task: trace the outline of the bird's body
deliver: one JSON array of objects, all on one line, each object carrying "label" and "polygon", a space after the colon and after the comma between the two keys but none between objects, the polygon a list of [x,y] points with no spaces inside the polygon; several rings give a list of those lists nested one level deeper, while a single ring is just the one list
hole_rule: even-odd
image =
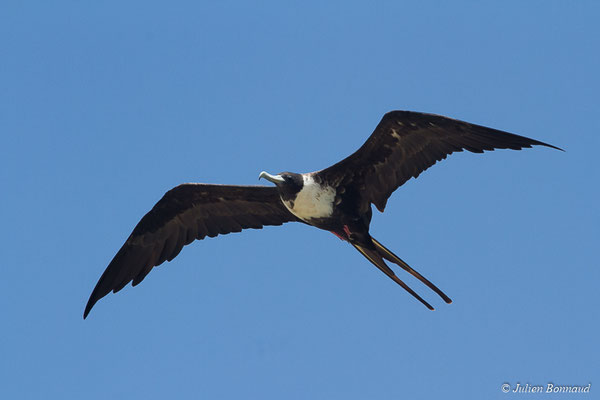
[{"label": "bird's body", "polygon": [[[351,233],[355,235],[368,232],[368,229],[372,214],[370,208],[366,214],[357,213],[356,203],[359,197],[346,191],[344,186],[333,186],[321,179],[318,173],[293,174],[286,171],[279,176],[290,176],[294,179],[302,180],[302,184],[297,193],[290,195],[288,199],[282,198],[282,202],[289,211],[301,220],[315,227],[332,232],[345,241],[349,239]],[[260,176],[275,182],[274,177],[264,171]]]},{"label": "bird's body", "polygon": [[412,177],[416,178],[422,172],[451,153],[464,150],[480,153],[498,148],[519,149],[536,145],[558,148],[532,139],[436,115],[405,111],[395,111],[386,114],[369,138],[358,151],[336,164],[324,170],[302,174],[286,172],[272,175],[263,171],[259,177],[273,182],[276,187],[183,184],[169,191],[138,224],[126,242],[113,259],[94,288],[84,312],[84,319],[95,303],[111,291],[117,292],[132,280],[134,286],[141,282],[153,267],[173,259],[183,247],[194,240],[269,225],[280,225],[286,222],[302,222],[331,232],[341,239],[350,243],[374,265],[429,308],[434,308],[398,278],[384,261],[389,261],[401,267],[433,290],[447,303],[452,302],[443,292],[371,236],[369,231],[372,214],[371,203],[382,213],[391,193]]}]

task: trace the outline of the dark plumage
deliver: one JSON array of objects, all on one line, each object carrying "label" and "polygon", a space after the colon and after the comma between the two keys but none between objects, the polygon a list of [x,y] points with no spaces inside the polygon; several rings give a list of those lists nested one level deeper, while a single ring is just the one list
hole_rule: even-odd
[{"label": "dark plumage", "polygon": [[153,267],[175,258],[184,246],[193,241],[228,233],[241,231],[248,228],[259,229],[268,225],[281,225],[286,222],[298,220],[281,204],[277,188],[261,186],[236,186],[201,184],[190,183],[180,185],[168,191],[163,197],[139,222],[127,240],[105,270],[93,291],[85,308],[84,319],[98,300],[112,291],[117,292],[133,280],[133,286],[140,283]]},{"label": "dark plumage", "polygon": [[276,187],[193,184],[183,184],[167,192],[163,197],[142,219],[102,275],[91,295],[84,312],[84,319],[97,301],[111,291],[116,292],[132,281],[134,286],[141,282],[153,267],[176,257],[183,247],[194,240],[254,228],[294,221],[302,222],[330,231],[353,246],[379,269],[429,308],[434,308],[400,280],[386,264],[384,260],[397,264],[432,289],[447,303],[452,302],[443,292],[369,235],[372,203],[383,213],[388,198],[398,187],[452,153],[465,150],[477,153],[497,149],[520,149],[540,145],[562,150],[557,147],[529,138],[441,116],[407,111],[393,111],[385,115],[367,141],[353,154],[334,165],[321,171],[306,174],[282,173],[274,176],[262,171],[260,176],[274,183]]}]

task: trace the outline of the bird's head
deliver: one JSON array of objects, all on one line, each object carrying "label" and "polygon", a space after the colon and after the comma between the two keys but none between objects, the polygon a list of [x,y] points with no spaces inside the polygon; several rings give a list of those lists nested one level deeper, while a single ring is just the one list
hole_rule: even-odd
[{"label": "bird's head", "polygon": [[294,173],[290,172],[283,172],[276,175],[272,175],[264,171],[262,171],[259,176],[259,179],[263,178],[275,184],[279,190],[283,198],[288,197],[293,197],[302,189],[303,185],[303,178],[301,174]]}]

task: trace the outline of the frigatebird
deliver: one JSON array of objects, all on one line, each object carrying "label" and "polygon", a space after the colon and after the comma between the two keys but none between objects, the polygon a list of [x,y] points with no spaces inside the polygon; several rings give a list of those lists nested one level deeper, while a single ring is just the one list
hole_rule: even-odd
[{"label": "frigatebird", "polygon": [[101,276],[90,297],[84,311],[84,319],[97,301],[112,291],[116,293],[130,282],[135,286],[141,282],[153,267],[174,259],[184,246],[198,239],[241,231],[248,228],[259,229],[268,225],[281,225],[287,222],[300,222],[331,232],[354,247],[374,265],[432,311],[432,306],[398,278],[385,261],[394,263],[418,279],[436,293],[448,304],[452,300],[433,284],[370,235],[369,228],[372,215],[371,203],[382,213],[390,195],[410,178],[416,178],[425,170],[454,152],[466,150],[475,153],[500,149],[518,150],[537,145],[563,150],[555,146],[522,136],[438,115],[407,111],[392,111],[385,115],[366,142],[354,154],[323,170],[303,174],[284,172],[274,175],[262,171],[259,176],[275,184],[275,186],[239,186],[193,183],[182,184],[168,191],[141,220]]}]

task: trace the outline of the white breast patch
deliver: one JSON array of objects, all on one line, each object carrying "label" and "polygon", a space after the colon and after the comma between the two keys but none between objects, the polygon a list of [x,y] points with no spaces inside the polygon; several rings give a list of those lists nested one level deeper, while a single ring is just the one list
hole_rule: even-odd
[{"label": "white breast patch", "polygon": [[329,217],[333,212],[333,208],[336,192],[334,188],[328,187],[324,187],[314,181],[311,175],[303,175],[303,187],[294,201],[283,201],[289,211],[299,218],[306,221],[312,218],[318,218]]}]

